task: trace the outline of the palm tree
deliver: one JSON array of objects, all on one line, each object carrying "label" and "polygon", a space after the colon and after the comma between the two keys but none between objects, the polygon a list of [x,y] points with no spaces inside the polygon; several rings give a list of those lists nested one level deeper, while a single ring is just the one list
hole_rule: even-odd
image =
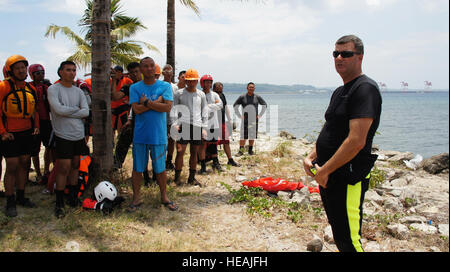
[{"label": "palm tree", "polygon": [[[174,75],[171,80],[174,82],[175,76],[175,0],[168,0],[167,11],[167,42],[166,46],[167,50],[166,54],[167,58],[166,62],[172,66]],[[194,11],[198,16],[200,13],[198,6],[192,0],[179,0],[184,6],[188,7]]]},{"label": "palm tree", "polygon": [[92,79],[93,95],[92,106],[93,128],[93,149],[92,172],[90,174],[93,181],[97,181],[101,179],[105,179],[109,180],[110,172],[113,162],[112,158],[113,142],[113,136],[111,122],[110,95],[110,69],[111,65],[110,40],[110,19],[111,13],[109,12],[111,4],[111,0],[94,0],[93,4],[90,8],[94,11],[90,23],[91,26],[89,34],[89,39],[92,44]]},{"label": "palm tree", "polygon": [[[160,52],[155,46],[145,42],[127,39],[134,35],[139,31],[147,29],[138,18],[126,16],[121,9],[120,0],[111,0],[110,9],[110,25],[111,29],[110,34],[111,62],[117,65],[125,66],[131,62],[140,60],[138,57],[144,53],[143,46],[152,51]],[[92,51],[93,0],[85,0],[86,8],[82,17],[78,25],[82,27],[82,34],[85,34],[83,38],[78,35],[67,26],[60,26],[53,24],[49,26],[45,35],[47,37],[51,36],[54,38],[59,31],[76,44],[76,51],[67,59],[75,62],[78,65],[84,68],[88,67],[91,63],[92,59],[91,55]]]}]

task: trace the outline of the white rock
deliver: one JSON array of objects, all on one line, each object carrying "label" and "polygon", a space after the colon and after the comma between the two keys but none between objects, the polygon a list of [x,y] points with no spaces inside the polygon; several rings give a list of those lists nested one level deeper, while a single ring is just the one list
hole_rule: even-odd
[{"label": "white rock", "polygon": [[327,243],[334,244],[334,239],[332,231],[331,225],[328,225],[324,230],[324,239]]},{"label": "white rock", "polygon": [[69,241],[66,245],[66,250],[70,252],[79,252],[80,250],[80,246],[78,242],[74,241]]},{"label": "white rock", "polygon": [[280,191],[278,193],[278,197],[283,200],[286,201],[290,201],[291,193],[292,192],[288,192]]},{"label": "white rock", "polygon": [[402,191],[399,197],[402,201],[407,201],[405,200],[409,199],[408,203],[412,206],[415,206],[418,202],[416,192],[417,194],[417,191],[411,188],[408,188],[408,187],[403,190]]},{"label": "white rock", "polygon": [[371,241],[367,243],[364,246],[364,251],[367,252],[381,252],[381,248],[379,244],[378,243],[374,241]]},{"label": "white rock", "polygon": [[368,190],[365,195],[365,200],[369,201],[373,201],[381,205],[383,203],[383,199],[376,191],[372,190]]},{"label": "white rock", "polygon": [[396,187],[400,187],[407,186],[408,184],[407,180],[404,178],[398,178],[393,180],[389,183],[393,186]]},{"label": "white rock", "polygon": [[388,197],[384,202],[383,206],[388,209],[395,211],[401,211],[403,208],[403,206],[399,199],[395,197]]},{"label": "white rock", "polygon": [[406,153],[401,153],[393,156],[388,159],[387,161],[392,162],[403,162],[405,160],[410,160],[414,158],[414,154],[410,152],[404,152]]},{"label": "white rock", "polygon": [[308,193],[307,195],[299,192],[295,192],[291,200],[290,198],[291,203],[292,202],[296,202],[300,205],[306,205],[310,204],[310,198]]},{"label": "white rock", "polygon": [[429,234],[434,234],[438,232],[437,228],[431,225],[429,225],[421,223],[414,223],[410,225],[410,227],[416,230]]},{"label": "white rock", "polygon": [[425,223],[427,221],[425,217],[416,215],[411,215],[413,216],[407,216],[400,219],[399,222],[402,223],[410,224],[415,223]]},{"label": "white rock", "polygon": [[239,176],[236,176],[235,180],[238,182],[242,182],[247,180],[247,177],[241,175],[237,175]]},{"label": "white rock", "polygon": [[448,237],[449,235],[449,224],[440,224],[439,223],[438,228],[439,233],[443,235]]},{"label": "white rock", "polygon": [[387,226],[388,231],[396,238],[400,239],[401,240],[405,240],[407,237],[409,233],[408,227],[402,224],[392,224]]}]

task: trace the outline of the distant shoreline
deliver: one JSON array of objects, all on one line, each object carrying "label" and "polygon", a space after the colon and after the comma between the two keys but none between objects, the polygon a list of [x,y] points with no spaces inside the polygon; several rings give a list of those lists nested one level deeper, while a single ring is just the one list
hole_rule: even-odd
[{"label": "distant shoreline", "polygon": [[[335,90],[338,86],[334,87],[317,87],[310,85],[299,84],[289,85],[280,85],[264,83],[255,83],[256,87],[256,91],[260,93],[275,92],[273,91],[282,92],[294,92],[303,91],[320,92],[327,91],[331,92]],[[442,93],[449,92],[449,89],[435,89],[428,91],[421,89],[411,89],[404,91],[401,89],[389,89],[383,92],[386,93],[433,93]],[[222,82],[224,86],[224,91],[229,92],[245,92],[246,90],[247,84],[239,83],[226,83]]]}]

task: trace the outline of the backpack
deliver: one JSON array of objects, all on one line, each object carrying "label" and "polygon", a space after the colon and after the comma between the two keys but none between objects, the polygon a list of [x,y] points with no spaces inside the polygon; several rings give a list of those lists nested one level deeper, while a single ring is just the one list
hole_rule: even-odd
[{"label": "backpack", "polygon": [[31,119],[36,109],[36,95],[34,91],[31,86],[27,82],[24,88],[17,89],[14,83],[9,79],[8,79],[11,89],[9,93],[5,96],[2,102],[1,108],[5,116],[11,118],[18,118]]},{"label": "backpack", "polygon": [[[80,198],[83,194],[87,188],[89,183],[89,171],[91,163],[91,157],[88,155],[84,156],[80,156],[80,163],[78,181],[78,190],[77,197]],[[50,173],[48,180],[47,188],[49,192],[53,193],[55,188],[56,178],[57,164],[55,164],[55,165]],[[69,192],[67,187],[64,191],[67,195]]]}]

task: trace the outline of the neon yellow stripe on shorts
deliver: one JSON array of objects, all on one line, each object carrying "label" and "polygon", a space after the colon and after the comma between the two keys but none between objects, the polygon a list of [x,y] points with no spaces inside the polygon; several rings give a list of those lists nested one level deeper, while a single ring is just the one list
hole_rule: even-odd
[{"label": "neon yellow stripe on shorts", "polygon": [[362,189],[361,186],[361,182],[356,183],[358,184],[352,185],[348,185],[347,190],[347,214],[349,222],[350,231],[352,243],[355,248],[357,252],[363,252],[362,246],[360,242],[360,237],[359,233],[360,229],[360,205],[361,193]]}]

